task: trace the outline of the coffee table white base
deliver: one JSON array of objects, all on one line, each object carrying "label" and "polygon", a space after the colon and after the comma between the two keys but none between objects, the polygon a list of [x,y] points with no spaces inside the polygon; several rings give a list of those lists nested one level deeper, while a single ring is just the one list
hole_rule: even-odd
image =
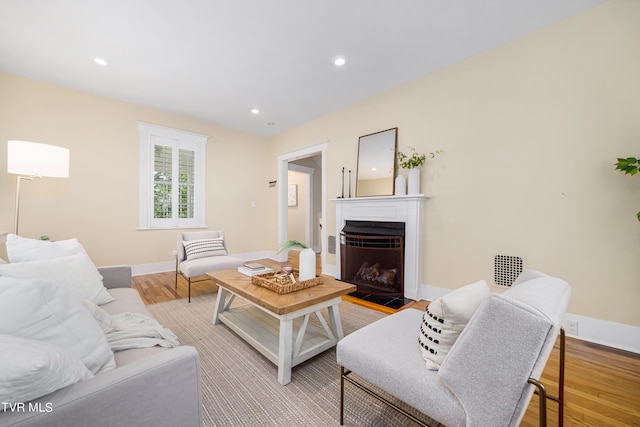
[{"label": "coffee table white base", "polygon": [[[287,314],[278,315],[248,300],[243,305],[230,307],[236,295],[220,285],[217,297],[213,318],[213,324],[223,323],[278,367],[278,380],[280,384],[285,385],[291,381],[291,371],[293,367],[334,346],[343,336],[343,331],[338,306],[341,301],[340,296]],[[310,317],[315,314],[320,326],[309,322]],[[328,325],[322,312],[324,308],[328,309],[329,323]]]}]

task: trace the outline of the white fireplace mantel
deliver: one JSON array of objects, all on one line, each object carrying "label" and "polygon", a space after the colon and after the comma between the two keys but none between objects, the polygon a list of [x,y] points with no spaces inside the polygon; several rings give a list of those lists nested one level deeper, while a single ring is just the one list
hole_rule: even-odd
[{"label": "white fireplace mantel", "polygon": [[336,203],[336,278],[341,279],[340,233],[348,220],[377,221],[404,222],[405,226],[404,282],[404,294],[405,298],[417,300],[419,288],[421,284],[421,270],[420,266],[423,234],[424,201],[429,197],[420,193],[419,195],[385,196],[346,198],[331,199],[330,201]]}]

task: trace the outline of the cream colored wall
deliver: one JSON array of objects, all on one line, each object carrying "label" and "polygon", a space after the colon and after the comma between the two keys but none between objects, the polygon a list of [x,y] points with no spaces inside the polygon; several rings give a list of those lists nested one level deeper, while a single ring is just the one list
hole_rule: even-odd
[{"label": "cream colored wall", "polygon": [[306,234],[306,222],[309,214],[307,211],[305,199],[309,197],[308,179],[307,174],[295,171],[288,171],[288,185],[297,185],[297,206],[292,206],[288,207],[288,237],[292,240],[297,240],[306,244],[311,244],[307,241]]},{"label": "cream colored wall", "polygon": [[319,218],[322,212],[322,175],[321,156],[317,155],[315,156],[301,159],[291,162],[292,163],[312,169],[314,169],[314,173],[312,175],[313,196],[311,217],[312,221],[311,228],[312,242],[304,242],[315,248],[320,248],[320,223]]},{"label": "cream colored wall", "polygon": [[[70,179],[45,178],[31,182],[23,181],[21,194],[20,235],[35,237],[45,234],[59,240],[77,236],[97,265],[120,264],[143,264],[172,260],[172,252],[175,248],[176,230],[138,231],[139,145],[137,122],[141,121],[185,130],[210,136],[206,148],[206,222],[210,229],[224,229],[229,250],[236,253],[276,248],[276,229],[271,224],[277,223],[274,207],[276,190],[268,187],[268,181],[273,179],[264,167],[269,155],[265,139],[184,117],[6,74],[0,74],[0,144],[0,166],[6,164],[6,140],[21,139],[62,146],[70,148]],[[7,174],[5,166],[1,166],[0,172],[0,230],[13,231],[15,184],[15,176]],[[256,202],[256,208],[250,207],[252,201]]]},{"label": "cream colored wall", "polygon": [[[564,278],[574,287],[569,312],[587,317],[640,326],[638,268],[640,257],[640,226],[634,215],[640,208],[640,178],[621,175],[612,166],[617,156],[640,156],[640,49],[640,1],[615,0],[478,56],[272,138],[274,152],[281,153],[328,139],[327,168],[328,199],[340,195],[341,167],[355,170],[358,136],[398,126],[398,148],[416,147],[421,153],[441,149],[445,152],[429,162],[422,174],[422,188],[433,197],[426,202],[425,252],[422,269],[423,283],[451,289],[482,278],[493,280],[493,255],[500,254],[525,256],[527,266]],[[328,234],[335,234],[335,205],[328,203],[326,223]],[[335,265],[335,257],[328,255],[327,262]]]}]

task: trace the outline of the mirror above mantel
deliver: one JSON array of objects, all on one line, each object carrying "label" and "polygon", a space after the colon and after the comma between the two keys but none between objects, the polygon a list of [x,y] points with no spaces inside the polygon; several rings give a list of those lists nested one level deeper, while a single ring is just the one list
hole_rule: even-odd
[{"label": "mirror above mantel", "polygon": [[358,158],[356,176],[356,197],[386,196],[390,196],[394,194],[395,171],[396,165],[396,151],[398,127],[359,137],[358,152]]}]

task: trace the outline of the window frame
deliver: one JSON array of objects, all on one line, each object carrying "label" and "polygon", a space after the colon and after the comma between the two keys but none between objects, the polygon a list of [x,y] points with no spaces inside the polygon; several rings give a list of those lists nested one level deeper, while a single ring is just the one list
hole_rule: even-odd
[{"label": "window frame", "polygon": [[[205,148],[208,136],[138,121],[138,126],[140,141],[140,187],[139,210],[139,229],[206,228],[205,221]],[[156,145],[172,147],[172,194],[178,195],[180,186],[179,177],[179,150],[194,151],[194,218],[179,218],[178,198],[172,201],[172,218],[154,218],[154,172],[155,152],[154,148]]]}]

